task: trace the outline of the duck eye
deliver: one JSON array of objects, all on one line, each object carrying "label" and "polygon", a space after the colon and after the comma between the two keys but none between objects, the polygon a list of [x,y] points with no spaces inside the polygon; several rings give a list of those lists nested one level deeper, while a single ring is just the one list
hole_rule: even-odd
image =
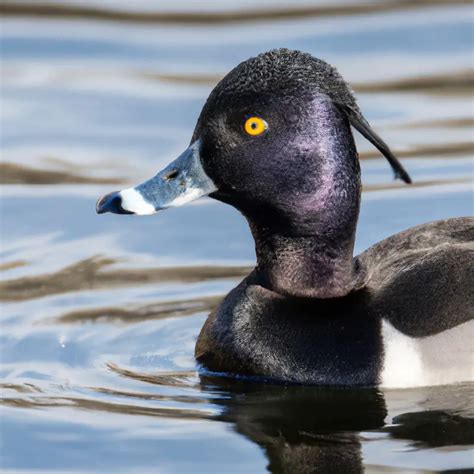
[{"label": "duck eye", "polygon": [[252,136],[257,136],[263,133],[268,128],[268,124],[262,119],[258,117],[250,117],[245,121],[244,128],[246,133]]}]

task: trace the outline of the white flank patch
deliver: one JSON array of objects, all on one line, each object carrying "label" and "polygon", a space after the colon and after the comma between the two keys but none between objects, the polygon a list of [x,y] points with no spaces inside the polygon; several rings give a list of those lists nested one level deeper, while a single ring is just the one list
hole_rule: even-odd
[{"label": "white flank patch", "polygon": [[188,188],[185,192],[177,197],[166,205],[166,207],[177,207],[185,204],[195,200],[204,195],[209,194],[202,189],[196,188]]},{"label": "white flank patch", "polygon": [[383,341],[385,354],[384,361],[384,367],[381,376],[381,385],[384,387],[397,388],[418,386],[423,376],[423,370],[421,358],[417,348],[416,339],[407,336],[396,330],[390,323],[383,321],[382,326]]},{"label": "white flank patch", "polygon": [[435,335],[420,338],[410,337],[395,329],[390,323],[383,321],[382,326],[382,331],[385,355],[384,366],[381,376],[381,386],[387,388],[402,388],[438,385],[470,381],[474,380],[474,348],[473,344],[474,334],[474,322],[470,321]]},{"label": "white flank patch", "polygon": [[123,209],[138,215],[149,215],[155,213],[156,211],[153,205],[146,201],[143,197],[140,192],[133,188],[130,188],[123,190],[119,193],[121,197],[122,201],[121,205]]}]

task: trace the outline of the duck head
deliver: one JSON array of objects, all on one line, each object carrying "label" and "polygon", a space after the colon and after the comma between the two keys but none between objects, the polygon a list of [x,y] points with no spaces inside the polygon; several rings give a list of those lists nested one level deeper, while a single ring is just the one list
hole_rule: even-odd
[{"label": "duck head", "polygon": [[[360,112],[350,88],[332,66],[305,53],[283,49],[263,53],[240,64],[224,77],[211,93],[201,112],[189,146],[179,157],[151,179],[135,187],[108,194],[97,201],[97,213],[138,214],[151,214],[167,208],[184,204],[206,195],[232,205],[241,211],[249,221],[257,246],[258,268],[263,269],[266,261],[279,261],[278,267],[288,264],[275,254],[281,245],[293,247],[296,252],[326,253],[325,260],[339,252],[334,247],[344,246],[351,268],[339,272],[352,274],[352,251],[360,197],[360,172],[357,154],[351,130],[351,124],[376,146],[388,159],[398,178],[410,183],[409,176],[381,138],[372,130]],[[279,268],[261,272],[268,285],[284,293],[292,292],[287,286],[298,286],[295,281],[284,282],[276,276]],[[297,249],[301,239],[310,239],[312,248]],[[352,285],[344,283],[342,289],[330,292],[325,296],[336,296]],[[307,262],[307,266],[318,267],[318,262]],[[312,292],[303,291],[303,295],[315,296]]]}]

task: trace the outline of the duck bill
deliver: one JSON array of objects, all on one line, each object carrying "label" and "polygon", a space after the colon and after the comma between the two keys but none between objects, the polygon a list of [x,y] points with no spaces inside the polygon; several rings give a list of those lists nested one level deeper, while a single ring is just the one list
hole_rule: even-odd
[{"label": "duck bill", "polygon": [[104,213],[149,215],[167,208],[180,206],[216,191],[216,187],[212,180],[206,174],[202,166],[200,156],[200,143],[198,139],[174,161],[152,178],[135,187],[110,193],[97,200],[96,209],[98,214]]}]

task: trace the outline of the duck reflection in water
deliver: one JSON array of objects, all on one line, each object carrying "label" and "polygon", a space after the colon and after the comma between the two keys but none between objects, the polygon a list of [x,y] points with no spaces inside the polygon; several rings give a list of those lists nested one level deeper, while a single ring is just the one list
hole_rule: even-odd
[{"label": "duck reflection in water", "polygon": [[231,397],[224,397],[218,402],[224,409],[217,419],[234,425],[236,431],[262,447],[268,459],[268,470],[273,473],[355,473],[364,472],[361,450],[360,432],[382,428],[387,413],[383,396],[377,389],[351,389],[255,384],[230,380],[202,377],[201,381],[206,391],[226,391]]},{"label": "duck reflection in water", "polygon": [[391,438],[411,440],[414,448],[468,445],[474,443],[474,418],[446,410],[429,410],[403,414],[387,420],[387,407],[383,392],[373,388],[360,389],[273,385],[213,377],[201,376],[201,385],[204,391],[219,395],[216,403],[223,408],[216,420],[232,424],[235,431],[257,444],[263,449],[268,460],[268,471],[275,474],[344,473],[363,473],[367,467],[363,460],[362,449],[363,432],[374,431],[384,437],[387,433]]}]

